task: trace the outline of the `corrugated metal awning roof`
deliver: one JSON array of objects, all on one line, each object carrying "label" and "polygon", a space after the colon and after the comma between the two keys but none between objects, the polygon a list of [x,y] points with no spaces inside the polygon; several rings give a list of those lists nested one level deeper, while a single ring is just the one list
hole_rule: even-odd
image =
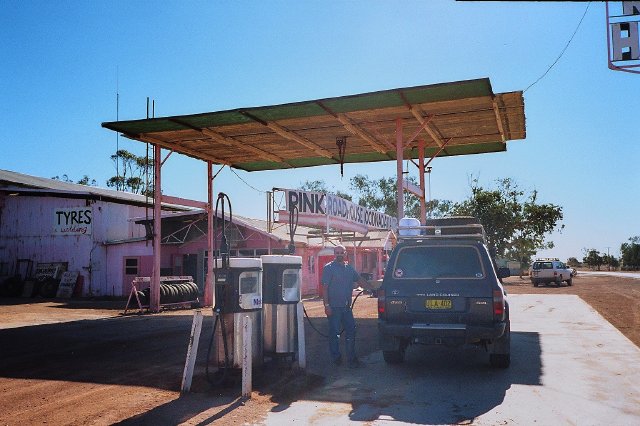
[{"label": "corrugated metal awning roof", "polygon": [[[149,206],[153,204],[153,199],[145,196],[128,192],[114,190],[87,185],[84,185],[52,179],[39,177],[0,169],[0,191],[25,195],[46,195],[60,197],[65,197],[84,198],[118,202],[120,203],[141,206]],[[184,211],[193,209],[192,208],[166,203],[162,203],[162,208],[164,209]]]},{"label": "corrugated metal awning roof", "polygon": [[439,156],[449,156],[506,151],[506,141],[526,138],[523,92],[494,94],[488,78],[405,88],[271,106],[245,108],[197,114],[128,121],[106,122],[101,126],[121,133],[129,138],[158,145],[164,148],[196,158],[249,171],[270,170],[314,166],[341,163],[335,138],[348,136],[344,163],[395,160],[396,120],[403,119],[403,140],[407,141],[417,134],[418,138],[405,145],[404,158],[418,158],[417,139],[424,139],[426,143],[426,156],[433,156],[446,143]]}]

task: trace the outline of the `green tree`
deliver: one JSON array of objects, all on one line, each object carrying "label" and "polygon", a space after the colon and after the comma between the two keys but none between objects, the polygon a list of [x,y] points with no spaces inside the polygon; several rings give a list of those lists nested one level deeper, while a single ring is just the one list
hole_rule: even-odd
[{"label": "green tree", "polygon": [[450,212],[456,215],[470,215],[478,218],[483,225],[487,235],[488,245],[494,247],[497,255],[518,260],[523,263],[523,267],[529,266],[531,258],[538,250],[554,248],[554,243],[545,239],[554,231],[563,229],[564,225],[559,224],[563,218],[562,207],[552,204],[539,204],[537,190],[528,194],[519,188],[517,184],[510,178],[496,180],[499,186],[495,189],[486,189],[479,184],[477,179],[472,180],[470,197],[462,202],[453,204]]},{"label": "green tree", "polygon": [[[374,180],[365,175],[355,175],[350,182],[350,189],[356,193],[359,205],[375,210],[383,212],[388,215],[397,217],[397,181],[395,177],[384,178],[384,177]],[[451,211],[452,204],[449,200],[432,200],[426,203],[426,208],[429,217],[441,217],[446,215]],[[404,215],[408,217],[420,218],[420,199],[412,193],[405,192],[404,197]],[[415,178],[409,176],[408,180],[417,185],[418,183]]]},{"label": "green tree", "polygon": [[78,184],[85,185],[89,185],[93,186],[97,185],[97,183],[95,179],[91,179],[88,175],[84,174],[82,178],[77,181]]},{"label": "green tree", "polygon": [[[298,188],[306,191],[310,191],[328,193],[334,194],[342,198],[352,201],[356,198],[359,205],[382,212],[391,216],[397,217],[397,205],[396,198],[397,190],[395,178],[381,178],[376,180],[372,179],[365,175],[357,175],[350,179],[350,188],[356,195],[354,196],[340,191],[333,188],[328,188],[325,182],[320,180],[310,181],[306,181]],[[427,203],[426,207],[430,217],[441,217],[446,215],[451,212],[452,202],[447,200],[432,200]],[[420,207],[419,200],[415,195],[405,193],[405,216],[412,217],[420,217]],[[410,181],[417,184],[414,178],[410,177]]]},{"label": "green tree", "polygon": [[620,264],[618,259],[615,256],[607,254],[603,254],[602,256],[603,260],[603,264],[607,265],[607,268],[610,272],[611,268],[614,268],[614,270],[618,268]]},{"label": "green tree", "polygon": [[[528,267],[532,256],[539,250],[553,248],[553,242],[545,240],[554,230],[560,230],[565,226],[560,224],[563,217],[562,207],[552,204],[539,204],[537,190],[528,194],[519,188],[513,180],[507,178],[498,180],[498,189],[486,189],[479,185],[477,179],[472,181],[470,197],[466,200],[456,203],[446,200],[431,200],[427,206],[428,215],[434,218],[453,215],[468,215],[477,217],[484,226],[489,245],[495,248],[497,255],[521,261],[524,267]],[[380,211],[392,216],[397,216],[397,189],[395,177],[371,179],[365,175],[357,175],[350,180],[350,188],[356,195],[358,204],[374,210]],[[420,205],[418,197],[412,194],[405,194],[405,216],[420,217]],[[323,181],[313,181],[304,183],[302,189],[329,192]]]},{"label": "green tree", "polygon": [[138,194],[153,196],[153,186],[151,177],[152,167],[152,160],[144,156],[138,156],[122,148],[110,157],[118,171],[118,175],[114,176],[107,180],[107,186],[114,188],[119,191],[126,191]]},{"label": "green tree", "polygon": [[604,262],[603,256],[595,249],[584,249],[585,255],[583,259],[583,262],[588,265],[590,269],[596,269],[599,271],[601,266]]},{"label": "green tree", "polygon": [[352,201],[352,196],[350,195],[335,189],[336,188],[329,189],[324,181],[318,180],[313,181],[306,181],[298,188],[305,191],[325,193],[333,194],[345,199]]},{"label": "green tree", "polygon": [[624,270],[636,270],[640,269],[640,236],[636,236],[628,239],[629,243],[623,243],[620,248],[621,256],[621,260]]},{"label": "green tree", "polygon": [[[365,207],[382,212],[391,216],[397,216],[397,191],[396,178],[391,177],[374,180],[365,175],[355,175],[350,182],[350,189],[354,191],[358,194],[358,204]],[[406,194],[404,198],[404,206],[405,216],[419,217],[420,213],[419,199],[414,194]]]},{"label": "green tree", "polygon": [[83,177],[76,182],[73,181],[67,174],[63,174],[61,177],[57,175],[51,178],[54,180],[58,180],[69,183],[75,183],[83,185],[89,185],[93,186],[97,185],[97,183],[95,179],[91,179],[87,174],[83,175]]},{"label": "green tree", "polygon": [[567,263],[568,266],[573,267],[579,267],[580,265],[580,263],[577,258],[573,257],[569,257],[566,263]]}]

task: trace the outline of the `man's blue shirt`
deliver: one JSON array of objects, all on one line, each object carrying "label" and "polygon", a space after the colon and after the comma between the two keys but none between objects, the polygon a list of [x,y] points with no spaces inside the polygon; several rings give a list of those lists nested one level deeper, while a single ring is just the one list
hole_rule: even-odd
[{"label": "man's blue shirt", "polygon": [[346,307],[350,306],[352,297],[353,283],[359,281],[360,277],[356,270],[350,265],[343,262],[338,262],[335,260],[324,266],[321,281],[327,294],[330,307]]}]

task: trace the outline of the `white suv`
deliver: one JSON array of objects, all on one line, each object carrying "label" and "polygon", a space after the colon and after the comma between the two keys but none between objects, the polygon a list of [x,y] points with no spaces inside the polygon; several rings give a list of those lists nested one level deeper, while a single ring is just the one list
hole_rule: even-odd
[{"label": "white suv", "polygon": [[555,283],[558,287],[564,280],[570,287],[572,284],[573,271],[557,258],[542,258],[538,260],[537,258],[530,269],[530,280],[536,288],[540,284],[548,285],[550,283]]}]

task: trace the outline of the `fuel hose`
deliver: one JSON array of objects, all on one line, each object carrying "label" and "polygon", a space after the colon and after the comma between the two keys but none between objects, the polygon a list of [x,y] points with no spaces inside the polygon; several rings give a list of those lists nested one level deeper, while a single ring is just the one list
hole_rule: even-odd
[{"label": "fuel hose", "polygon": [[[309,324],[313,330],[314,330],[323,337],[328,338],[329,336],[323,333],[315,327],[310,318],[303,303],[303,311],[306,318]],[[363,294],[364,290],[360,290],[352,302],[350,306],[352,310],[359,296]],[[340,335],[344,331],[344,327],[339,333]]]}]

